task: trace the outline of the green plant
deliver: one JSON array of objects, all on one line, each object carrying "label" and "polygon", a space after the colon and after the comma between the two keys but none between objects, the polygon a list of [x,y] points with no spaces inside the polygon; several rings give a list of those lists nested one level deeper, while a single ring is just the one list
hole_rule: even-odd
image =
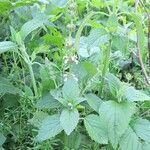
[{"label": "green plant", "polygon": [[48,150],[52,149],[65,150],[97,150],[101,149],[114,150],[150,150],[150,96],[149,79],[150,75],[149,66],[149,44],[146,39],[149,32],[148,26],[149,22],[149,4],[147,0],[134,1],[130,0],[121,1],[115,0],[104,1],[96,0],[60,0],[53,0],[49,1],[45,0],[22,1],[12,0],[0,1],[0,27],[2,28],[0,38],[0,104],[0,149],[44,149]]}]

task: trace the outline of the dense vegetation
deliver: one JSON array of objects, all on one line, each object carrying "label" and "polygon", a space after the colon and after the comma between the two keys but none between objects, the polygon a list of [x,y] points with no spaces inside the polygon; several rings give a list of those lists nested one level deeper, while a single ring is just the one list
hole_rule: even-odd
[{"label": "dense vegetation", "polygon": [[95,150],[150,150],[150,0],[0,0],[0,150]]}]

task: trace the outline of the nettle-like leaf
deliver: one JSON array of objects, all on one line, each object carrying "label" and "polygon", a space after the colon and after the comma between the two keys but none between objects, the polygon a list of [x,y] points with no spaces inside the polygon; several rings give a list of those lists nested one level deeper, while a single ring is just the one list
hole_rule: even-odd
[{"label": "nettle-like leaf", "polygon": [[41,111],[37,111],[37,113],[36,111],[32,119],[29,120],[29,123],[34,126],[36,127],[40,127],[41,126],[43,121],[48,115],[47,113]]},{"label": "nettle-like leaf", "polygon": [[109,87],[110,92],[112,93],[114,97],[127,100],[128,101],[134,102],[135,101],[149,101],[150,99],[150,97],[143,92],[139,90],[137,90],[133,87],[128,85],[128,84],[122,82],[116,77],[112,74],[109,73],[106,77],[107,78],[107,82]]},{"label": "nettle-like leaf", "polygon": [[71,70],[79,80],[79,81],[83,82],[83,81],[88,79],[92,77],[97,73],[97,69],[95,65],[89,61],[83,61],[85,62],[81,62],[77,64],[73,65],[73,68],[72,66]]},{"label": "nettle-like leaf", "polygon": [[44,24],[48,24],[48,19],[49,19],[46,15],[42,14],[44,15],[38,16],[27,22],[23,25],[20,32],[22,39],[23,40],[33,31],[38,28],[43,26]]},{"label": "nettle-like leaf", "polygon": [[75,79],[71,78],[69,78],[64,84],[64,85],[62,89],[62,91],[64,99],[72,100],[73,99],[77,99],[75,98],[79,97],[80,91],[78,84],[78,83]]},{"label": "nettle-like leaf", "polygon": [[106,77],[110,92],[115,96],[117,96],[117,95],[121,88],[121,82],[117,77],[110,73],[109,74],[108,73]]},{"label": "nettle-like leaf", "polygon": [[17,88],[9,82],[6,78],[0,77],[0,94],[10,93],[11,94],[19,94],[21,96],[22,95],[22,91],[21,90]]},{"label": "nettle-like leaf", "polygon": [[39,129],[38,134],[36,138],[37,141],[43,141],[51,138],[60,133],[63,129],[61,125],[60,124],[60,116],[58,115],[51,115],[53,116],[49,116],[44,119],[41,124],[41,127]]},{"label": "nettle-like leaf", "polygon": [[36,105],[36,107],[40,109],[44,109],[45,107],[45,109],[56,108],[60,106],[60,103],[55,99],[54,98],[50,93],[49,93],[45,95],[39,100],[38,101]]},{"label": "nettle-like leaf", "polygon": [[107,128],[107,124],[105,124],[105,123],[99,116],[95,115],[91,114],[93,115],[87,115],[89,116],[85,117],[84,122],[86,129],[88,133],[91,138],[92,139],[97,142],[101,144],[106,144],[108,143]]},{"label": "nettle-like leaf", "polygon": [[148,120],[139,118],[140,119],[138,119],[131,123],[131,127],[130,125],[127,130],[125,132],[120,139],[119,146],[120,144],[121,150],[149,150],[150,148],[150,122]]},{"label": "nettle-like leaf", "polygon": [[10,41],[2,41],[4,42],[0,42],[0,54],[11,50],[15,50],[17,47],[18,46],[14,43]]},{"label": "nettle-like leaf", "polygon": [[98,97],[94,94],[90,93],[86,95],[86,99],[91,108],[95,110],[97,112],[99,112],[99,108],[103,101]]},{"label": "nettle-like leaf", "polygon": [[132,127],[137,136],[141,138],[143,140],[150,143],[150,121],[149,121],[145,119],[140,118],[136,120],[132,125]]},{"label": "nettle-like leaf", "polygon": [[135,111],[135,105],[133,103],[125,102],[118,103],[114,101],[109,101],[102,103],[100,106],[99,112],[101,117],[105,120],[107,125],[108,137],[114,149],[115,148],[116,148],[119,142],[119,140],[120,138],[127,128],[130,121],[131,117]]},{"label": "nettle-like leaf", "polygon": [[124,93],[123,97],[129,101],[133,102],[136,101],[150,101],[150,97],[141,91],[139,90],[137,90],[133,87],[125,85],[124,88],[125,86],[124,90]]},{"label": "nettle-like leaf", "polygon": [[61,125],[68,136],[69,134],[70,136],[70,133],[74,130],[78,123],[79,119],[79,114],[77,109],[71,109],[73,110],[65,109],[64,109],[61,114],[60,117],[60,121]]},{"label": "nettle-like leaf", "polygon": [[116,14],[111,14],[108,19],[107,24],[108,29],[112,32],[116,32],[119,24],[118,22],[118,18],[117,18]]},{"label": "nettle-like leaf", "polygon": [[121,148],[121,150],[140,150],[141,148],[141,144],[136,134],[132,129],[132,128],[129,127],[125,132],[121,138],[120,142],[119,143],[119,144]]},{"label": "nettle-like leaf", "polygon": [[91,30],[90,35],[87,37],[81,37],[80,45],[79,54],[81,56],[84,58],[87,58],[93,55],[94,54],[98,55],[98,57],[102,57],[102,52],[100,48],[98,48],[105,44],[109,42],[109,38],[110,38],[106,31],[102,28],[100,29],[95,29]]}]

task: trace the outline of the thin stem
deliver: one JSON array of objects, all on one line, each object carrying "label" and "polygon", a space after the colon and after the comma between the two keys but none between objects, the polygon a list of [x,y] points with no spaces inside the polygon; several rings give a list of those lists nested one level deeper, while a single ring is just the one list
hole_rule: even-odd
[{"label": "thin stem", "polygon": [[143,73],[146,81],[149,86],[150,84],[150,79],[145,68],[142,58],[140,47],[139,44],[140,46],[139,42],[138,38],[139,39],[137,34],[137,42],[138,56],[139,62]]},{"label": "thin stem", "polygon": [[32,66],[32,63],[30,59],[28,53],[27,55],[26,49],[24,44],[22,44],[20,48],[20,50],[22,54],[24,60],[28,66],[31,78],[31,79],[33,86],[35,97],[39,96],[38,95],[38,92],[35,78]]},{"label": "thin stem", "polygon": [[104,67],[103,65],[102,75],[102,79],[100,87],[100,94],[102,94],[103,90],[103,88],[105,76],[108,70],[109,66],[110,50],[111,48],[111,41],[108,47],[107,46],[105,53],[105,57],[103,63]]}]

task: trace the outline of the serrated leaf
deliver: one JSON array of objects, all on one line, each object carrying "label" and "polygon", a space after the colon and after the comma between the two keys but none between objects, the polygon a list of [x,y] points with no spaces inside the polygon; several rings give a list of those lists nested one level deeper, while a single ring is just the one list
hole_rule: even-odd
[{"label": "serrated leaf", "polygon": [[69,78],[64,84],[63,89],[62,87],[62,91],[64,99],[69,100],[75,100],[78,96],[79,98],[80,90],[78,84],[78,83],[75,79],[71,78]]},{"label": "serrated leaf", "polygon": [[38,101],[36,105],[37,108],[41,109],[45,109],[56,108],[60,106],[60,103],[55,99],[54,98],[50,93],[49,93],[45,95],[39,100]]},{"label": "serrated leaf", "polygon": [[0,147],[3,145],[6,139],[6,138],[1,132],[0,134]]},{"label": "serrated leaf", "polygon": [[17,47],[18,46],[14,43],[10,41],[2,41],[4,42],[0,42],[0,54],[11,50],[15,50]]},{"label": "serrated leaf", "polygon": [[107,130],[105,122],[98,116],[96,115],[91,114],[93,115],[88,115],[84,120],[84,122],[86,129],[88,133],[91,138],[92,139],[97,142],[101,144],[106,144],[108,143]]},{"label": "serrated leaf", "polygon": [[132,124],[132,127],[137,135],[143,140],[150,143],[150,121],[149,121],[145,119],[140,119],[142,118],[138,119]]},{"label": "serrated leaf", "polygon": [[117,30],[118,25],[119,25],[117,16],[115,15],[117,14],[111,14],[108,19],[107,24],[107,26],[111,32],[116,32]]},{"label": "serrated leaf", "polygon": [[17,88],[10,83],[6,78],[0,77],[0,94],[10,93],[11,94],[19,94],[21,97],[22,93],[20,90],[20,89]]},{"label": "serrated leaf", "polygon": [[70,136],[70,133],[74,130],[78,123],[79,119],[79,114],[77,109],[70,110],[66,109],[64,109],[61,114],[60,117],[60,121],[61,125],[68,136],[69,134]]},{"label": "serrated leaf", "polygon": [[116,96],[118,91],[119,91],[121,87],[121,83],[119,79],[115,76],[113,74],[109,73],[109,75],[108,73],[106,77],[108,85],[111,93],[115,96]]},{"label": "serrated leaf", "polygon": [[120,138],[127,128],[130,121],[131,117],[133,114],[135,110],[135,105],[128,102],[124,102],[118,103],[114,101],[108,101],[103,103],[100,106],[99,112],[103,119],[106,120],[107,127],[108,133],[108,137],[114,149],[116,148],[119,142],[119,138]]},{"label": "serrated leaf", "polygon": [[33,31],[38,28],[41,27],[48,22],[48,17],[44,16],[42,17],[38,17],[31,20],[25,23],[22,27],[20,33],[23,41],[32,31]]},{"label": "serrated leaf", "polygon": [[99,108],[103,101],[98,97],[94,94],[90,93],[86,95],[86,99],[91,108],[95,110],[97,112],[99,112]]},{"label": "serrated leaf", "polygon": [[127,86],[125,86],[124,91],[124,98],[127,99],[127,100],[132,102],[137,101],[150,101],[150,97],[142,92],[143,91],[137,90],[133,87]]},{"label": "serrated leaf", "polygon": [[92,47],[97,46],[98,47],[103,45],[104,44],[109,42],[109,36],[106,31],[107,30],[105,30],[101,28],[102,29],[93,29],[90,33],[90,34],[87,39],[88,46]]},{"label": "serrated leaf", "polygon": [[59,115],[51,115],[53,116],[49,116],[45,118],[42,122],[41,127],[39,129],[38,134],[36,138],[36,140],[41,142],[42,141],[49,139],[55,136],[61,132],[63,130],[60,124],[60,119]]},{"label": "serrated leaf", "polygon": [[41,111],[38,111],[34,114],[33,118],[28,121],[32,124],[32,125],[36,127],[40,127],[42,125],[42,121],[49,115],[46,113]]},{"label": "serrated leaf", "polygon": [[120,142],[119,143],[119,144],[121,148],[121,150],[141,150],[141,144],[137,136],[133,130],[131,130],[133,129],[129,127],[125,132],[121,138]]}]

